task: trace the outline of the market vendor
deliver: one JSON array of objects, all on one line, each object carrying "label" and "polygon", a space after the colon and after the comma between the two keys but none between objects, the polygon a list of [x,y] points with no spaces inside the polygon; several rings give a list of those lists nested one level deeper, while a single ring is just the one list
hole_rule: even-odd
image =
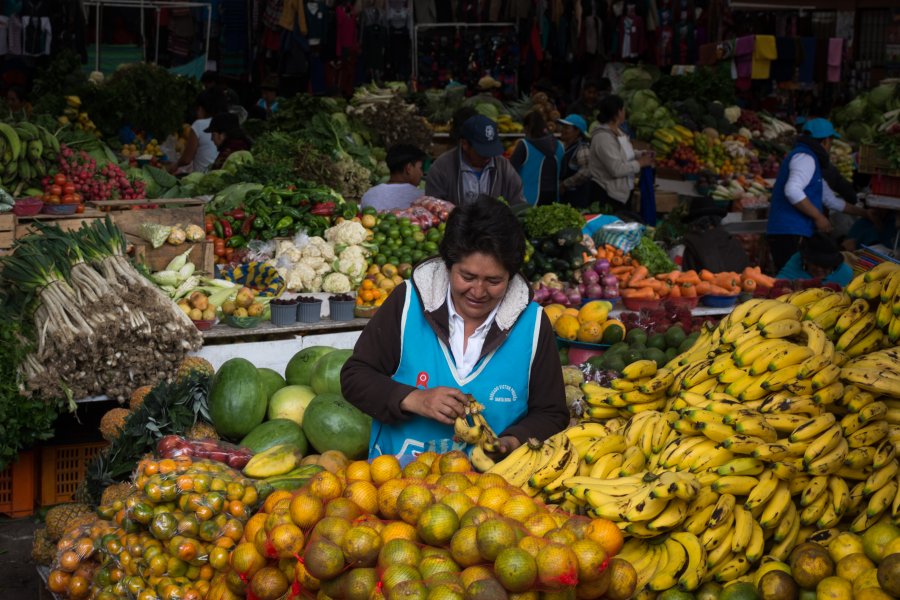
[{"label": "market vendor", "polygon": [[492,120],[480,114],[467,118],[461,127],[458,147],[446,151],[433,162],[426,176],[425,195],[449,201],[457,206],[474,202],[481,194],[496,198],[501,197],[511,204],[524,203],[521,179],[507,159],[502,156],[504,148],[499,136],[497,124]]},{"label": "market vendor", "polygon": [[587,124],[584,118],[577,114],[572,113],[556,122],[560,125],[560,138],[565,148],[560,174],[560,183],[559,187],[560,201],[579,209],[586,208],[590,205],[591,182],[590,163],[590,144],[586,141],[587,131]]},{"label": "market vendor", "polygon": [[899,229],[897,222],[899,214],[889,209],[872,207],[868,209],[872,219],[866,218],[858,218],[852,225],[842,243],[842,249],[850,251],[854,251],[864,246],[882,245],[891,249],[897,246]]},{"label": "market vendor", "polygon": [[218,155],[209,170],[215,170],[220,169],[226,160],[232,153],[243,150],[251,150],[252,142],[240,125],[239,117],[232,112],[224,112],[216,115],[211,119],[210,124],[204,131],[211,134],[211,138],[218,150]]},{"label": "market vendor", "polygon": [[408,208],[412,202],[422,196],[424,192],[418,187],[423,176],[423,162],[427,157],[425,153],[417,147],[406,144],[397,144],[389,149],[386,156],[386,163],[390,172],[389,180],[385,183],[379,184],[369,189],[363,196],[360,204],[361,208],[372,207],[380,212],[396,209],[402,210]]},{"label": "market vendor", "polygon": [[611,81],[607,78],[603,78],[599,80],[588,78],[583,81],[580,96],[568,108],[569,112],[580,115],[588,122],[592,122],[597,116],[601,101],[611,93]]},{"label": "market vendor", "polygon": [[835,283],[845,288],[853,278],[853,272],[851,268],[845,261],[837,245],[825,234],[818,233],[802,241],[799,251],[794,253],[777,275],[777,279],[800,280],[807,280],[814,279],[819,280],[822,284]]},{"label": "market vendor", "polygon": [[522,180],[525,201],[532,206],[556,202],[559,198],[559,188],[560,170],[565,151],[563,145],[548,129],[546,121],[539,112],[533,111],[524,116],[523,123],[526,137],[518,143],[510,158],[510,162],[519,174]]},{"label": "market vendor", "polygon": [[[798,137],[794,148],[782,162],[773,190],[767,229],[767,239],[776,271],[780,271],[800,247],[802,241],[811,237],[815,231],[827,233],[833,228],[824,210],[830,209],[865,218],[870,218],[868,211],[861,207],[856,206],[852,186],[836,173],[827,156],[833,138],[838,136],[833,126],[828,120],[818,118],[807,121],[804,126],[804,134]],[[836,189],[844,199],[838,198],[835,193]]]},{"label": "market vendor", "polygon": [[511,451],[531,437],[543,440],[566,427],[568,419],[560,364],[552,327],[539,306],[531,301],[530,285],[519,272],[524,260],[525,238],[519,222],[505,203],[483,196],[451,212],[440,248],[440,255],[417,266],[409,280],[397,287],[366,326],[341,374],[341,387],[345,398],[374,419],[369,450],[370,456],[417,454],[424,451],[444,452],[464,446],[454,440],[453,420],[465,414],[466,393],[486,407],[484,413],[490,426],[499,436],[503,453]]},{"label": "market vendor", "polygon": [[741,243],[722,227],[721,220],[727,213],[725,208],[717,206],[714,200],[708,197],[692,198],[688,214],[683,221],[689,230],[684,237],[684,252],[681,265],[683,271],[694,270],[698,272],[704,269],[714,273],[727,272],[742,272],[749,264],[748,256]]},{"label": "market vendor", "polygon": [[205,173],[209,167],[216,159],[218,152],[216,145],[212,139],[212,134],[207,131],[211,123],[212,117],[225,109],[225,100],[215,89],[205,90],[198,95],[195,108],[195,119],[187,133],[185,144],[183,149],[177,160],[169,166],[169,171],[173,173],[188,173],[192,172]]}]

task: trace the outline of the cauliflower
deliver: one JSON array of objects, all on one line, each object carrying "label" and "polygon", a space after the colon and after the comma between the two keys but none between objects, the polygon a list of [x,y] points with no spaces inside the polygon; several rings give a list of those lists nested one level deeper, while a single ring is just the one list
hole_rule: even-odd
[{"label": "cauliflower", "polygon": [[324,231],[325,239],[334,244],[338,244],[350,246],[363,243],[367,239],[368,231],[358,222],[350,220],[346,220]]},{"label": "cauliflower", "polygon": [[364,277],[368,266],[367,255],[367,251],[360,246],[354,245],[348,247],[340,254],[339,258],[335,263],[335,270],[348,276],[357,283]]},{"label": "cauliflower", "polygon": [[344,273],[334,272],[326,275],[322,283],[322,291],[333,293],[349,293],[352,289],[352,285],[350,280]]},{"label": "cauliflower", "polygon": [[301,249],[303,256],[320,257],[324,260],[330,262],[335,259],[335,255],[333,247],[321,237],[316,236],[309,238],[309,243]]}]

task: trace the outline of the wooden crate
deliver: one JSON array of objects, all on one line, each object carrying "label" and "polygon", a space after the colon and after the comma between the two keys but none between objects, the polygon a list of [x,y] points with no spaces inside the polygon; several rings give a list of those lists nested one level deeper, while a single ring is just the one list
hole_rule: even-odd
[{"label": "wooden crate", "polygon": [[79,483],[84,479],[87,467],[91,459],[107,446],[108,442],[94,442],[77,444],[48,446],[41,449],[41,481],[40,500],[41,506],[48,506],[73,501]]},{"label": "wooden crate", "polygon": [[38,221],[59,226],[63,231],[71,231],[79,229],[84,222],[92,221],[95,219],[103,217],[102,213],[93,209],[87,208],[83,213],[70,215],[56,215],[40,214],[29,217],[18,217],[15,232],[15,239],[23,237],[35,231],[34,223]]},{"label": "wooden crate", "polygon": [[0,512],[11,517],[21,517],[31,515],[34,510],[36,495],[36,469],[34,452],[30,450],[20,452],[16,460],[0,473]]},{"label": "wooden crate", "polygon": [[[657,213],[668,213],[678,207],[679,203],[679,197],[676,193],[656,190],[655,193],[655,204]],[[640,192],[635,190],[633,198],[636,206],[640,208],[641,198]]]},{"label": "wooden crate", "polygon": [[10,249],[15,238],[16,218],[12,212],[0,214],[0,250]]},{"label": "wooden crate", "polygon": [[[190,198],[184,199],[109,201],[99,201],[88,203],[94,208],[101,211],[107,212],[115,224],[127,235],[138,236],[141,223],[155,223],[171,226],[179,225],[183,227],[192,224],[204,227],[204,200]],[[148,203],[152,202],[158,208],[134,209],[133,207]]]},{"label": "wooden crate", "polygon": [[862,144],[858,156],[858,171],[861,173],[874,175],[878,174],[896,177],[900,177],[900,170],[894,169],[888,159],[883,156],[880,150],[877,146],[869,144]]},{"label": "wooden crate", "polygon": [[164,269],[173,258],[191,249],[187,259],[195,264],[197,271],[201,271],[210,275],[214,274],[215,259],[213,243],[206,241],[195,243],[187,242],[177,246],[166,244],[158,248],[154,248],[144,240],[129,235],[125,237],[134,245],[134,258],[138,261],[143,263],[152,271],[158,271]]}]

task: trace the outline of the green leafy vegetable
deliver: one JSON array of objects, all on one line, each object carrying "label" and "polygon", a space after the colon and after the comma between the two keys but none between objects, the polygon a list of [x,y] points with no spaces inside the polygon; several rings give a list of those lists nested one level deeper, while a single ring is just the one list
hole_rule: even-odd
[{"label": "green leafy vegetable", "polygon": [[585,223],[584,219],[578,210],[566,204],[554,203],[555,204],[537,206],[526,211],[524,215],[524,224],[527,235],[531,238],[547,237],[554,235],[562,229],[571,228],[581,229]]},{"label": "green leafy vegetable", "polygon": [[631,251],[631,256],[650,271],[653,275],[670,272],[676,268],[675,264],[671,260],[668,256],[656,243],[646,236],[642,236],[639,245]]}]

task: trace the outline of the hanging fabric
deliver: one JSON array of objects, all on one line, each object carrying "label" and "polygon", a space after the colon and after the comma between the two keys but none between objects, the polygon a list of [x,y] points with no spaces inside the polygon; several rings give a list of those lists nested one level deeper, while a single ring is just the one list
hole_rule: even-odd
[{"label": "hanging fabric", "polygon": [[736,40],[732,70],[732,75],[736,82],[736,87],[741,90],[748,90],[751,84],[752,64],[753,55],[755,40],[755,36],[744,36]]},{"label": "hanging fabric", "polygon": [[770,72],[771,62],[778,58],[775,37],[770,35],[757,35],[755,39],[751,69],[751,78],[758,80],[766,80],[770,78]]},{"label": "hanging fabric", "polygon": [[805,83],[813,83],[815,73],[815,69],[817,48],[817,42],[816,38],[810,37],[801,38],[802,57],[799,69],[798,77],[800,82]]},{"label": "hanging fabric", "polygon": [[834,83],[840,82],[841,78],[841,67],[843,59],[843,50],[844,42],[843,38],[830,38],[828,44],[828,57],[827,82]]}]

